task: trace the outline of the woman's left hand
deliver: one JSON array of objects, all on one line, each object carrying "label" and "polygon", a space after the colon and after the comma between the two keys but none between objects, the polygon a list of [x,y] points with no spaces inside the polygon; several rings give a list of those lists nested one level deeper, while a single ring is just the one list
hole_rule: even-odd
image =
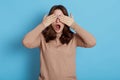
[{"label": "woman's left hand", "polygon": [[73,16],[70,14],[70,17],[65,15],[61,15],[58,17],[62,23],[67,24],[65,25],[71,26],[74,22]]}]

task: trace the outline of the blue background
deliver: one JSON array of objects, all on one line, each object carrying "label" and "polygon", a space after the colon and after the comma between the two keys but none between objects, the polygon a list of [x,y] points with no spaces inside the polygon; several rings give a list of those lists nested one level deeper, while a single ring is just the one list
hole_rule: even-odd
[{"label": "blue background", "polygon": [[75,21],[85,29],[95,36],[97,43],[95,47],[91,48],[83,48],[79,47],[77,48],[76,59],[76,66],[77,80],[120,80],[120,27],[120,0],[0,0],[0,80],[37,80],[39,74],[40,60],[39,56],[40,56],[38,48],[32,49],[25,48],[21,43],[24,36],[27,33],[38,25],[41,21],[44,15],[44,14],[48,13],[49,9],[54,5],[57,4],[61,4],[65,6],[68,10],[68,12],[73,14]]}]

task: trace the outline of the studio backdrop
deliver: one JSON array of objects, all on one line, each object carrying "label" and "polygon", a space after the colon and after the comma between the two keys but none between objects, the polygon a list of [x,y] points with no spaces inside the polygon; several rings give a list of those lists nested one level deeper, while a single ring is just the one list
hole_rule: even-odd
[{"label": "studio backdrop", "polygon": [[83,48],[79,47],[77,48],[76,59],[76,68],[77,80],[120,80],[120,0],[0,0],[0,80],[37,80],[38,78],[39,73],[40,69],[40,55],[39,51],[41,51],[37,48],[31,49],[29,49],[23,46],[22,42],[23,38],[27,33],[33,29],[39,24],[41,23],[42,19],[45,14],[48,14],[50,8],[54,5],[62,4],[63,5],[67,8],[68,12],[73,14],[72,15],[74,16],[74,20],[83,28],[92,34],[93,34],[96,39],[96,46],[92,48]]}]

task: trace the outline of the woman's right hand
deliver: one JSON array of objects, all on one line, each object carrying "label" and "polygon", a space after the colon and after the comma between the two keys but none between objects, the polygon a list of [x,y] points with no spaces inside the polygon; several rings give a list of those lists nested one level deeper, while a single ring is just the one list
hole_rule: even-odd
[{"label": "woman's right hand", "polygon": [[45,27],[49,26],[50,24],[56,21],[57,17],[55,14],[50,14],[52,15],[48,16],[45,15],[42,22],[43,23]]}]

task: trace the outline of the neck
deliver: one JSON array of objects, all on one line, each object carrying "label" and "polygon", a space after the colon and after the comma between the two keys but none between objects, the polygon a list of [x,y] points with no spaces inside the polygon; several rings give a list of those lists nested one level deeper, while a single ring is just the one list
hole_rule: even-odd
[{"label": "neck", "polygon": [[56,38],[60,38],[62,34],[63,33],[57,33],[56,36]]}]

